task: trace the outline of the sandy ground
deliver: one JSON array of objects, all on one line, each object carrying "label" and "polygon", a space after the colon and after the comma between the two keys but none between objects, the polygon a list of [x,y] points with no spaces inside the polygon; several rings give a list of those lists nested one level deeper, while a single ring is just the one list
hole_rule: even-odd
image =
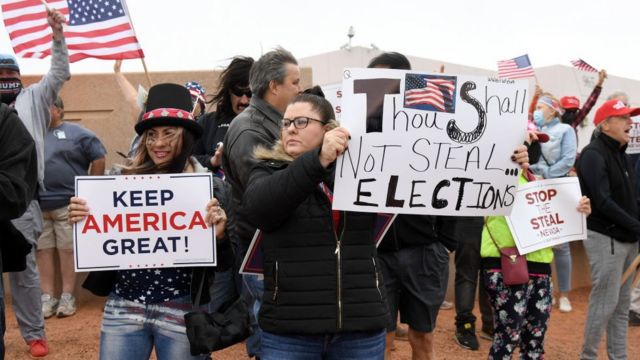
[{"label": "sandy ground", "polygon": [[[46,323],[51,353],[47,358],[52,360],[91,359],[98,359],[99,333],[102,307],[103,303],[96,301],[80,304],[79,312],[74,316],[62,319],[54,318],[48,319]],[[589,289],[583,288],[572,292],[573,313],[564,314],[554,309],[546,337],[546,359],[577,359],[582,343],[582,334],[585,320]],[[454,321],[454,310],[445,310],[440,312],[436,334],[436,351],[440,360],[448,359],[457,360],[486,359],[490,342],[481,339],[480,351],[470,351],[460,348],[453,339],[455,330]],[[20,336],[13,312],[9,307],[7,311],[7,332],[5,336],[6,348],[6,359],[30,359],[26,346]],[[629,359],[640,359],[640,327],[632,327],[628,333]],[[215,360],[247,359],[244,346],[240,344],[214,354]],[[407,341],[396,341],[395,359],[411,359],[410,347]],[[600,348],[601,354],[600,358],[606,358],[603,341]]]}]

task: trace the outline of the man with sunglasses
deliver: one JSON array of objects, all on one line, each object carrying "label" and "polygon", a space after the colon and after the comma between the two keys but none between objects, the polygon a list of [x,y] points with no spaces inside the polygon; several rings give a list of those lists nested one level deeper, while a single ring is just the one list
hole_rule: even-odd
[{"label": "man with sunglasses", "polygon": [[208,113],[198,119],[198,123],[204,128],[203,136],[195,143],[193,154],[201,164],[216,173],[220,170],[224,138],[232,120],[248,106],[252,95],[249,85],[249,73],[254,61],[251,57],[238,56],[233,58],[230,64],[222,73],[220,77],[218,91],[208,103],[216,105],[216,111]]},{"label": "man with sunglasses", "polygon": [[[232,204],[231,209],[235,214],[235,231],[231,233],[231,242],[238,245],[236,260],[240,264],[257,229],[251,225],[239,208],[251,169],[258,161],[252,157],[255,147],[261,145],[269,149],[280,136],[280,126],[286,107],[293,98],[301,92],[300,83],[300,71],[296,60],[291,53],[280,47],[263,55],[251,68],[249,79],[250,87],[253,95],[247,108],[233,120],[224,139],[225,148],[222,157],[222,164],[226,179],[232,186]],[[259,302],[262,297],[263,282],[257,276],[245,275],[243,291],[249,305],[256,315],[259,308]],[[251,322],[255,333],[246,342],[249,355],[260,357],[260,332],[254,315]]]}]

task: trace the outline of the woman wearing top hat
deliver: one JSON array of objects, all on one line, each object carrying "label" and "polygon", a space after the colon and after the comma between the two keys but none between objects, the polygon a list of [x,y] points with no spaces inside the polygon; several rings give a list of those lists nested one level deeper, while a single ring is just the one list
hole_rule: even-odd
[{"label": "woman wearing top hat", "polygon": [[[105,282],[105,272],[91,273],[83,286],[98,295],[108,295],[103,315],[100,344],[100,359],[148,359],[154,347],[158,359],[201,359],[191,356],[183,315],[192,309],[191,287],[197,287],[206,276],[206,272],[188,268],[157,268],[159,269],[119,270],[106,277],[110,280]],[[190,156],[194,142],[202,133],[202,128],[193,118],[191,112],[193,105],[189,92],[185,87],[175,84],[158,84],[150,89],[146,108],[141,121],[136,124],[135,130],[141,137],[141,142],[129,163],[122,167],[121,174],[145,174],[207,172],[196,160]],[[215,225],[217,240],[224,239],[227,219],[225,211],[220,206],[225,202],[220,180],[214,178],[214,193],[216,197],[206,204],[206,223]],[[84,219],[90,212],[89,205],[82,199],[73,197],[70,203],[69,221],[75,223]],[[204,297],[209,297],[205,290]]]}]

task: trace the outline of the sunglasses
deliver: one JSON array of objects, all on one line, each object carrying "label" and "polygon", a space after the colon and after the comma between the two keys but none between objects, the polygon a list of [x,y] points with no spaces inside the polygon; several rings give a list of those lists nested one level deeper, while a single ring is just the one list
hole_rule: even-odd
[{"label": "sunglasses", "polygon": [[324,125],[326,123],[320,120],[307,117],[298,117],[293,119],[288,119],[284,118],[282,121],[282,129],[285,130],[289,128],[292,123],[296,129],[303,129],[307,127],[309,123],[309,121],[315,121],[319,122]]},{"label": "sunglasses", "polygon": [[238,97],[246,96],[249,98],[253,97],[252,96],[252,93],[250,89],[248,88],[232,88],[231,91],[232,94]]}]

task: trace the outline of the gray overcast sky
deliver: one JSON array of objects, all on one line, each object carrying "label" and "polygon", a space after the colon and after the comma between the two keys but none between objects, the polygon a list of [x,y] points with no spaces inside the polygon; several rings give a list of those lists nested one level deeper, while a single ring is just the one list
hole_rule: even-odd
[{"label": "gray overcast sky", "polygon": [[[511,0],[386,1],[370,0],[276,1],[128,0],[127,4],[150,71],[211,69],[226,65],[230,57],[239,54],[256,57],[280,44],[299,58],[335,50],[347,41],[347,31],[350,25],[355,27],[354,45],[368,46],[372,43],[384,51],[399,51],[407,54],[485,68],[496,69],[496,61],[528,53],[534,67],[558,64],[569,65],[569,59],[581,58],[597,68],[606,68],[611,74],[640,80],[640,50],[635,48],[640,36],[638,22],[640,3],[632,0],[587,0],[523,1]],[[113,62],[89,59],[72,64],[72,73],[111,72]],[[22,73],[42,73],[48,69],[49,60],[20,59]],[[127,60],[122,71],[143,71],[139,60]],[[11,51],[8,36],[4,30],[0,36],[0,50]]]}]

